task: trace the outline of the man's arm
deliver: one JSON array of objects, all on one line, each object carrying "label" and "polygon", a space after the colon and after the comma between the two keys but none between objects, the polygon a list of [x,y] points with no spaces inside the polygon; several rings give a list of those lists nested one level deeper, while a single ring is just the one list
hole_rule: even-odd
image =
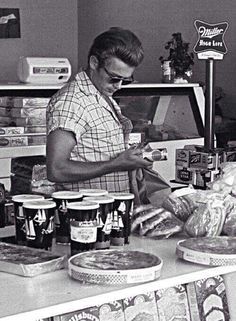
[{"label": "man's arm", "polygon": [[150,162],[143,159],[142,154],[140,149],[128,149],[121,153],[115,158],[109,161],[89,162],[74,161],[70,159],[71,152],[76,144],[76,141],[73,133],[69,131],[58,129],[56,129],[49,134],[47,138],[47,171],[48,179],[55,182],[73,182],[87,180],[113,172],[131,170],[142,167],[150,167]]}]

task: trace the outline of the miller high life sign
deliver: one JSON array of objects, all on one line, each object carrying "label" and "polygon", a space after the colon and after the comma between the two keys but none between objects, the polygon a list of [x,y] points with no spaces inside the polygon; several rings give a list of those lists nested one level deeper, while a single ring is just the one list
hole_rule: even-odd
[{"label": "miller high life sign", "polygon": [[197,19],[194,23],[198,33],[198,39],[194,49],[195,53],[196,52],[199,59],[206,59],[210,58],[214,59],[219,60],[223,59],[223,55],[227,52],[227,49],[224,42],[224,35],[228,27],[228,23],[224,22],[215,24],[211,24],[198,20]]}]

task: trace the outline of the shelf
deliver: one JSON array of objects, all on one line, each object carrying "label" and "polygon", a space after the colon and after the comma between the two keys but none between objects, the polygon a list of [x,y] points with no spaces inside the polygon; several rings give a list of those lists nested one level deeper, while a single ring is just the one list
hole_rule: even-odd
[{"label": "shelf", "polygon": [[0,90],[42,90],[46,89],[47,90],[52,90],[59,89],[65,84],[34,84],[15,82],[9,82],[7,83],[0,83]]},{"label": "shelf", "polygon": [[[236,271],[236,266],[231,266],[211,267],[195,264],[177,259],[175,252],[176,244],[179,239],[175,238],[160,240],[154,240],[132,236],[129,244],[122,248],[124,249],[145,251],[156,255],[162,258],[164,262],[160,278],[158,280],[137,285],[117,286],[105,286],[86,284],[82,284],[70,278],[67,269],[62,270],[40,275],[32,278],[27,278],[0,272],[0,277],[1,291],[5,294],[1,297],[0,304],[0,321],[16,321],[20,320],[29,321],[33,321],[39,319],[62,314],[78,310],[98,304],[101,304],[146,292],[170,287],[175,285],[187,283],[212,276],[220,275]],[[65,254],[69,254],[69,246],[61,245],[56,248],[55,252],[59,252]],[[9,304],[9,302],[14,302],[14,304]]]},{"label": "shelf", "polygon": [[[22,96],[37,97],[50,97],[66,83],[58,84],[35,84],[15,82],[9,82],[7,83],[0,83],[0,96],[19,96],[24,97]],[[39,146],[28,146],[8,147],[4,147],[0,148],[0,158],[7,158],[27,156],[42,155],[46,155],[46,149],[44,144]]]},{"label": "shelf", "polygon": [[37,146],[27,146],[9,147],[5,147],[7,148],[1,147],[0,150],[0,159],[18,157],[29,156],[42,155],[46,155],[46,146],[44,145],[41,145]]},{"label": "shelf", "polygon": [[[0,83],[0,90],[33,90],[50,89],[48,90],[60,89],[66,83],[58,84],[38,84],[14,82],[10,82],[8,83]],[[192,87],[199,87],[199,83],[186,83],[182,84],[166,83],[142,83],[136,82],[138,83],[134,83],[127,85],[123,86],[126,88],[144,87],[144,88],[148,87],[159,88],[173,87],[177,88]]]},{"label": "shelf", "polygon": [[172,83],[136,83],[134,81],[134,83],[127,85],[123,86],[123,88],[137,88],[135,87],[142,88],[177,88],[196,87],[200,87],[199,83],[182,83],[178,84]]}]

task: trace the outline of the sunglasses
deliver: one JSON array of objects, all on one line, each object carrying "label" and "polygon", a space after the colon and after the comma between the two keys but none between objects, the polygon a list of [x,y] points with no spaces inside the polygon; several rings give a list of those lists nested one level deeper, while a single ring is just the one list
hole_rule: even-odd
[{"label": "sunglasses", "polygon": [[135,81],[134,80],[133,76],[125,78],[124,77],[114,76],[107,70],[105,66],[103,66],[103,68],[108,76],[109,76],[109,82],[112,84],[116,84],[120,82],[122,82],[122,85],[126,85],[130,84]]}]

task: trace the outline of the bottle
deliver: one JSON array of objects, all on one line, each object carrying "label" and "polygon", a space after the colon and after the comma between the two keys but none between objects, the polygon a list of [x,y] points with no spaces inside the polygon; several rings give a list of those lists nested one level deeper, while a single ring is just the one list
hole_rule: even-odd
[{"label": "bottle", "polygon": [[162,73],[162,83],[171,83],[172,77],[172,73],[171,62],[170,60],[167,60],[163,61],[161,65]]},{"label": "bottle", "polygon": [[158,161],[167,160],[168,153],[166,148],[161,148],[159,149],[143,151],[143,158],[144,158],[150,161]]}]

